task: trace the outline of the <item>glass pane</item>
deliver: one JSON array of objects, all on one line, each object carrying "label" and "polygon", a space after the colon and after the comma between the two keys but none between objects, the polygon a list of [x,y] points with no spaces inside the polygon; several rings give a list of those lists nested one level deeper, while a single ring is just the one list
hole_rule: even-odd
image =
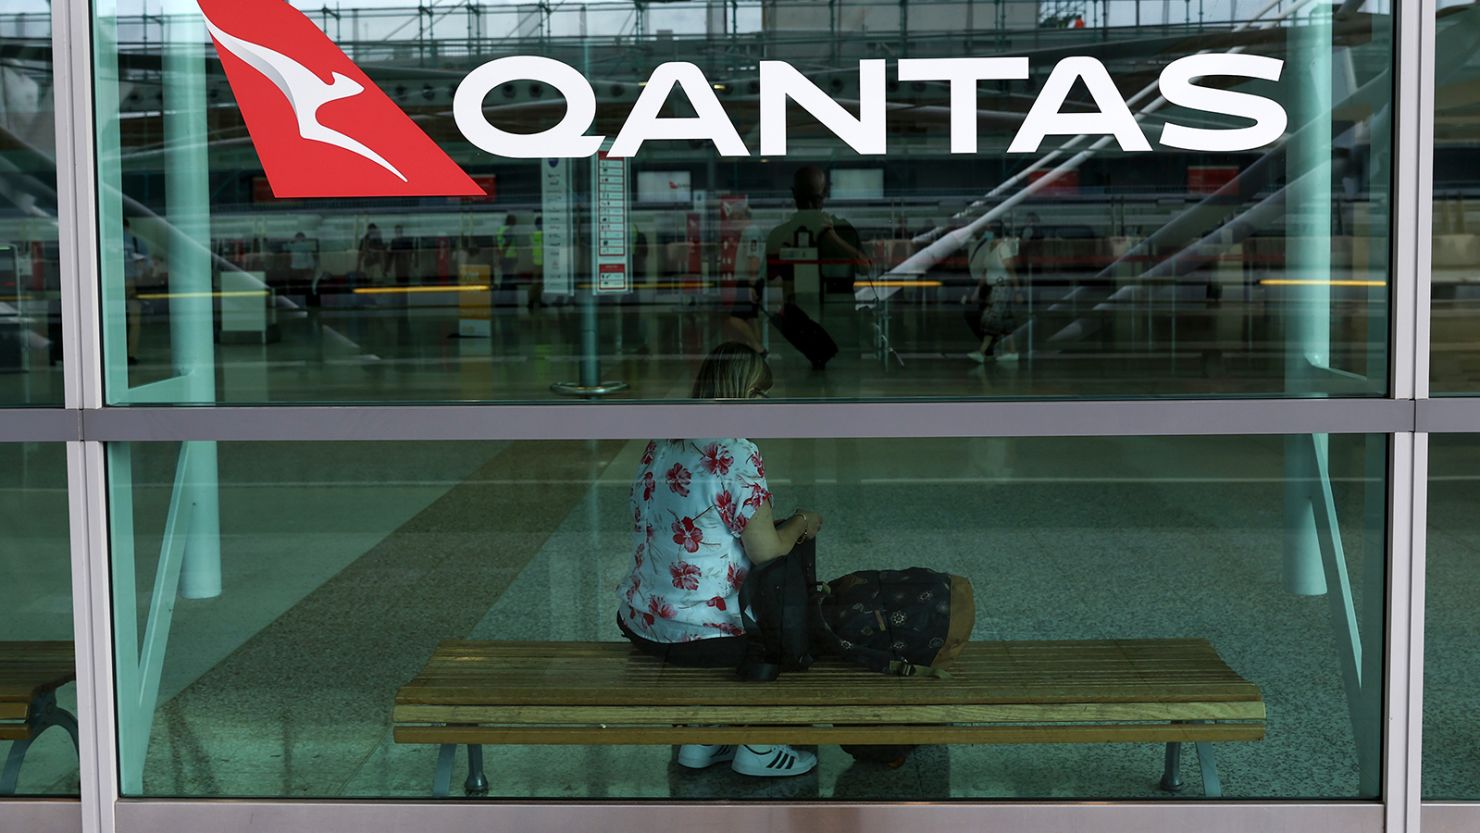
[{"label": "glass pane", "polygon": [[40,0],[8,0],[0,17],[0,49],[6,57],[0,64],[0,407],[59,405],[63,402],[61,363],[62,354],[55,135],[50,3]]},{"label": "glass pane", "polygon": [[1472,394],[1480,391],[1480,358],[1473,334],[1475,324],[1480,318],[1480,297],[1476,288],[1476,267],[1480,262],[1480,240],[1476,234],[1476,172],[1470,163],[1480,143],[1480,128],[1474,121],[1468,92],[1480,77],[1480,63],[1476,59],[1476,46],[1480,44],[1480,11],[1473,2],[1443,1],[1439,5],[1435,59],[1435,137],[1432,259],[1431,386],[1435,394]]},{"label": "glass pane", "polygon": [[[1392,24],[1391,3],[1047,3],[994,0],[867,0],[712,3],[466,4],[435,9],[385,3],[244,4],[100,0],[95,17],[109,399],[113,402],[542,401],[565,395],[662,399],[684,396],[692,367],[716,344],[735,340],[772,353],[788,397],[846,399],[919,397],[1380,395],[1386,390]],[[964,69],[987,80],[947,82],[942,63],[901,63],[986,56],[1023,60]],[[199,8],[214,16],[214,47]]]},{"label": "glass pane", "polygon": [[79,765],[75,738],[77,702],[72,642],[73,630],[66,482],[66,452],[64,444],[0,443],[0,756],[0,800],[12,796],[76,796],[79,791]]},{"label": "glass pane", "polygon": [[[578,737],[543,737],[484,747],[491,796],[514,798],[844,799],[1159,798],[1165,741],[1120,721],[1187,717],[1102,683],[1137,654],[1160,666],[1155,697],[1191,698],[1172,689],[1225,684],[1210,651],[1243,681],[1225,704],[1199,705],[1233,721],[1177,730],[1230,732],[1213,745],[1225,797],[1371,799],[1379,789],[1382,688],[1341,682],[1382,678],[1385,437],[1344,435],[1210,438],[676,441],[634,442],[110,444],[123,789],[128,796],[432,797],[439,747],[407,730],[498,719],[580,727],[583,685],[614,710]],[[1042,681],[1044,640],[1068,657],[1053,668],[1058,694],[982,665],[945,665],[952,678],[890,678],[833,656],[770,683],[741,683],[730,669],[679,667],[704,658],[672,656],[666,669],[625,643],[617,624],[668,646],[702,634],[697,651],[730,663],[739,602],[731,574],[786,548],[825,515],[815,547],[819,576],[830,581],[851,571],[922,566],[968,578],[975,601],[953,592],[954,615],[974,615],[973,640],[955,662],[983,656],[1032,665]],[[828,680],[820,707],[875,703],[874,718],[832,712],[818,723],[938,721],[870,740],[917,745],[899,770],[854,759],[834,742],[796,748],[821,756],[815,771],[792,778],[743,778],[722,764],[698,773],[677,764],[669,735],[675,722],[725,729],[712,710],[727,697],[775,697]],[[475,640],[453,651],[513,652],[478,695],[520,702],[448,717],[435,692],[397,694],[424,670],[445,640]],[[1099,715],[1107,734],[1053,736],[1064,743],[1002,745],[1058,726],[1066,676],[1075,702],[1140,703]],[[900,684],[917,693],[939,685],[1005,709],[922,717],[889,699]],[[1048,721],[1020,736],[965,735],[973,721],[1011,729],[1020,720]],[[1204,795],[1193,746],[1181,757],[1184,795]],[[766,543],[759,499],[769,491],[773,518],[792,518]],[[451,789],[461,796],[467,763],[459,748]],[[1260,731],[1254,689],[1268,709],[1263,741],[1246,742]],[[490,666],[461,662],[476,681]],[[589,745],[605,730],[616,745]]]},{"label": "glass pane", "polygon": [[1480,635],[1475,628],[1475,564],[1480,545],[1480,526],[1476,522],[1474,508],[1480,498],[1480,435],[1433,435],[1430,439],[1430,465],[1427,558],[1427,599],[1425,633],[1423,796],[1425,800],[1480,800],[1480,763],[1464,751],[1480,702],[1475,683],[1477,660],[1480,656]]}]

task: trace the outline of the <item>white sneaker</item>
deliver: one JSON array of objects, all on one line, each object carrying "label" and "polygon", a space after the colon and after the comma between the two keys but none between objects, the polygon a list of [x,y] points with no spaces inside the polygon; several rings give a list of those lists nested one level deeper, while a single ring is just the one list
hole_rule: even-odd
[{"label": "white sneaker", "polygon": [[677,763],[682,766],[694,769],[703,769],[717,763],[727,762],[735,759],[737,747],[733,745],[686,744],[679,747],[677,758]]},{"label": "white sneaker", "polygon": [[744,775],[756,777],[781,777],[799,775],[809,772],[817,766],[817,758],[815,754],[794,749],[788,745],[775,745],[767,747],[756,747],[744,744],[736,753],[732,765],[733,771]]}]

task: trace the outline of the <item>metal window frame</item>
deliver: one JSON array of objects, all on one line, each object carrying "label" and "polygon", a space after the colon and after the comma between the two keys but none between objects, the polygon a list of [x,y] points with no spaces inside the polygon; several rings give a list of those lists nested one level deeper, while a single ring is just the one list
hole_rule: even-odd
[{"label": "metal window frame", "polygon": [[0,830],[30,833],[84,833],[78,800],[65,799],[20,799],[0,802]]},{"label": "metal window frame", "polygon": [[1103,833],[1143,833],[1154,830],[1188,829],[1206,833],[1246,833],[1251,830],[1282,831],[1340,830],[1344,833],[1376,833],[1382,830],[1382,808],[1376,803],[1111,802],[895,803],[707,803],[587,802],[544,803],[323,801],[285,802],[233,801],[124,801],[119,803],[119,830],[161,831],[209,829],[218,833],[257,833],[261,831],[312,830],[318,833],[361,833],[365,831],[429,829],[445,833],[543,833],[547,831],[599,830],[603,833],[648,833],[655,829],[725,830],[729,833],[847,830],[851,833],[893,833],[904,828],[919,833],[953,833],[964,830],[1002,830],[1017,833],[1062,833],[1069,830]]},{"label": "metal window frame", "polygon": [[[1393,0],[1396,20],[1390,391],[1387,399],[1271,399],[983,402],[760,403],[748,406],[604,404],[104,408],[90,3],[86,0],[52,0],[64,342],[64,407],[0,411],[0,442],[67,441],[75,635],[78,652],[83,750],[82,801],[0,801],[0,829],[102,833],[207,829],[230,831],[301,829],[366,832],[430,826],[443,830],[650,829],[656,824],[717,825],[736,831],[829,829],[929,831],[993,825],[1020,831],[1139,831],[1183,826],[1210,831],[1342,829],[1352,831],[1470,830],[1480,826],[1480,804],[1420,803],[1422,690],[1428,432],[1480,432],[1480,399],[1429,399],[1429,275],[1432,210],[1434,0]],[[208,439],[254,441],[424,440],[632,438],[683,432],[695,419],[732,433],[759,437],[1084,436],[1226,435],[1359,432],[1389,434],[1387,652],[1383,800],[1379,802],[953,802],[930,804],[541,803],[120,799],[118,785],[104,442]]]},{"label": "metal window frame", "polygon": [[[1423,399],[1291,399],[919,402],[829,403],[749,403],[744,406],[670,402],[658,408],[640,404],[289,406],[147,407],[95,409],[39,408],[0,409],[0,442],[227,440],[231,441],[516,440],[628,439],[679,432],[696,419],[721,430],[763,438],[1013,437],[1255,435],[1319,433],[1480,433],[1480,396]],[[838,425],[839,408],[849,415],[845,424]]]}]

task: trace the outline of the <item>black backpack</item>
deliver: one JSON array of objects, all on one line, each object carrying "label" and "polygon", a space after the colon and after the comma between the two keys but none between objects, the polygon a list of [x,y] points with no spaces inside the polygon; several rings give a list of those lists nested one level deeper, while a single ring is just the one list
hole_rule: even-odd
[{"label": "black backpack", "polygon": [[848,574],[824,585],[817,603],[816,628],[818,647],[871,670],[905,676],[920,674],[945,676],[944,667],[958,655],[969,639],[975,616],[974,593],[969,579],[918,567],[904,570],[862,571]]},{"label": "black backpack", "polygon": [[741,623],[748,642],[746,654],[737,670],[742,679],[753,681],[772,681],[783,671],[800,671],[810,667],[814,660],[811,635],[813,618],[818,592],[815,567],[815,541],[799,542],[788,555],[752,567],[742,585],[739,596]]}]

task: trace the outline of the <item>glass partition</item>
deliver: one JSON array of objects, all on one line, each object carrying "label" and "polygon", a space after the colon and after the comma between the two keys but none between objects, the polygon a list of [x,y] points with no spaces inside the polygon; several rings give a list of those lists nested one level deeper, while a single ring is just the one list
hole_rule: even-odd
[{"label": "glass partition", "polygon": [[1435,395],[1480,393],[1480,357],[1473,334],[1475,321],[1480,318],[1480,296],[1477,292],[1477,269],[1480,265],[1480,238],[1475,235],[1477,178],[1471,161],[1480,145],[1480,131],[1473,119],[1470,92],[1480,75],[1473,45],[1480,40],[1480,9],[1472,2],[1440,2],[1435,59],[1434,186],[1432,259],[1431,384]]},{"label": "glass partition", "polygon": [[[415,5],[271,3],[105,0],[94,4],[108,400],[113,404],[555,400],[563,395],[654,400],[684,397],[696,361],[722,341],[769,351],[791,397],[833,400],[1063,396],[1377,396],[1386,392],[1393,25],[1390,4],[1270,3],[1043,3],[1012,0],[868,0],[752,2]],[[1472,55],[1467,29],[1444,30],[1443,49]]]},{"label": "glass partition", "polygon": [[0,801],[13,796],[76,796],[80,790],[75,718],[78,700],[75,683],[65,447],[62,443],[0,443]]},{"label": "glass partition", "polygon": [[[913,440],[694,440],[480,443],[143,443],[108,446],[123,790],[126,796],[427,797],[440,786],[462,796],[467,750],[439,759],[443,724],[568,727],[594,703],[613,710],[578,736],[480,735],[489,796],[500,798],[850,799],[1159,798],[1166,759],[1165,732],[1225,732],[1207,751],[1218,780],[1203,782],[1191,742],[1177,769],[1189,797],[1374,799],[1380,775],[1385,436]],[[673,655],[665,666],[628,646],[618,625],[668,649],[698,635],[701,651],[734,651],[738,576],[764,554],[762,503],[788,536],[813,533],[818,575],[826,581],[857,570],[926,567],[970,580],[975,600],[952,588],[951,604],[975,615],[971,641],[946,678],[889,678],[830,656],[770,683],[741,683],[728,668],[693,669]],[[986,706],[892,734],[884,760],[908,753],[897,769],[828,741],[795,743],[799,761],[820,758],[815,770],[790,778],[746,778],[728,763],[694,771],[659,734],[692,722],[699,734],[726,728],[707,709],[738,689],[746,698],[772,698],[841,675],[851,682],[826,698],[857,707],[889,692],[971,688]],[[1193,723],[1166,723],[1173,706],[1073,707],[1072,723],[1094,722],[1103,734],[1042,737],[1066,718],[1043,699],[1026,715],[994,682],[985,696],[969,657],[990,655],[1015,669],[1050,649],[1066,652],[1053,673],[1099,698],[1123,665],[1140,656],[1137,696],[1176,702],[1213,681],[1241,678],[1222,702],[1201,703]],[[892,724],[908,711],[897,703],[818,722]],[[436,683],[448,650],[470,679]],[[500,711],[477,698],[518,689],[525,699]],[[496,653],[496,682],[478,689],[476,663]],[[1287,463],[1287,443],[1308,443],[1306,462]],[[646,741],[609,734],[635,723]],[[594,682],[617,661],[626,676]]]},{"label": "glass partition", "polygon": [[61,364],[62,355],[55,134],[50,14],[50,4],[41,0],[10,0],[0,14],[0,127],[0,407],[59,405],[63,402]]},{"label": "glass partition", "polygon": [[1476,723],[1474,716],[1480,703],[1475,682],[1476,661],[1480,656],[1480,634],[1475,630],[1475,568],[1480,539],[1474,509],[1480,499],[1480,437],[1473,435],[1435,435],[1430,438],[1430,462],[1427,558],[1427,599],[1425,632],[1423,796],[1425,800],[1480,800],[1480,764],[1465,750]]}]

